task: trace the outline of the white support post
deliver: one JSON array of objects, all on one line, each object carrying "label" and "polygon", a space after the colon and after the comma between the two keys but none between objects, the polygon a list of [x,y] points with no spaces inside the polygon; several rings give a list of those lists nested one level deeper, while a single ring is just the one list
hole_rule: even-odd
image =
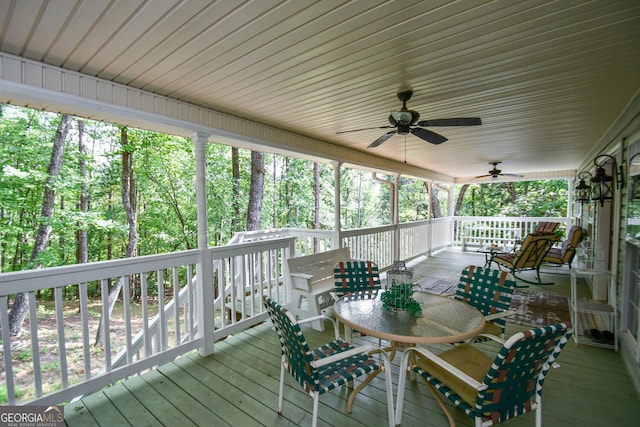
[{"label": "white support post", "polygon": [[393,191],[392,198],[392,221],[394,225],[393,252],[394,257],[393,260],[400,260],[400,241],[399,218],[399,190],[400,174],[394,174],[394,184],[392,190]]},{"label": "white support post", "polygon": [[338,161],[334,161],[332,164],[334,168],[334,212],[335,210],[334,219],[334,228],[336,232],[338,241],[334,243],[334,249],[342,248],[341,229],[341,200],[340,177],[340,171],[342,163]]},{"label": "white support post", "polygon": [[212,354],[214,349],[214,313],[213,267],[211,255],[208,245],[208,225],[206,191],[206,168],[205,149],[208,142],[208,134],[197,132],[191,136],[195,147],[197,217],[198,239],[198,247],[200,255],[200,259],[197,265],[197,304],[197,315],[198,327],[197,338],[203,340],[199,350],[200,355],[205,356]]},{"label": "white support post", "polygon": [[566,231],[568,232],[570,227],[573,222],[573,208],[574,190],[575,180],[571,178],[566,181],[568,186],[567,191],[568,198],[567,196],[567,216]]},{"label": "white support post", "polygon": [[427,252],[430,257],[433,245],[432,240],[432,231],[433,225],[432,218],[433,220],[432,203],[433,185],[433,181],[429,180],[427,183],[427,187],[428,195],[427,193],[428,213],[428,219],[429,223],[427,239],[428,244],[427,248]]},{"label": "white support post", "polygon": [[[454,185],[447,185],[448,191],[448,202],[447,213],[446,217],[455,218],[455,206],[456,204],[454,198]],[[450,242],[449,242],[448,246],[453,246],[455,239],[455,220],[452,220],[450,224],[449,231],[451,238]]]}]

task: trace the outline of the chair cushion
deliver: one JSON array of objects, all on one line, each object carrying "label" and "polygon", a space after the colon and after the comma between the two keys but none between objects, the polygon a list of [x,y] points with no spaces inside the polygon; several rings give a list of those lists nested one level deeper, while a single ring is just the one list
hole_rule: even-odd
[{"label": "chair cushion", "polygon": [[544,221],[538,223],[535,229],[532,233],[532,234],[537,235],[545,235],[554,234],[561,224],[557,222],[544,222]]},{"label": "chair cushion", "polygon": [[548,262],[552,262],[560,264],[564,263],[562,259],[564,251],[558,248],[551,248],[547,253],[544,259],[544,261]]},{"label": "chair cushion", "polygon": [[[464,343],[456,346],[438,355],[442,359],[459,369],[478,381],[482,383],[493,361],[493,360],[481,351],[469,344]],[[462,381],[445,369],[424,357],[417,358],[417,366],[439,380],[462,398],[466,402],[475,407],[477,395],[477,390]]]},{"label": "chair cushion", "polygon": [[515,258],[515,254],[507,253],[505,254],[498,254],[494,255],[493,259],[494,261],[505,262],[509,264],[512,264]]},{"label": "chair cushion", "polygon": [[500,337],[503,331],[502,332],[502,327],[497,324],[490,322],[486,322],[484,328],[481,333],[484,334],[488,334]]}]

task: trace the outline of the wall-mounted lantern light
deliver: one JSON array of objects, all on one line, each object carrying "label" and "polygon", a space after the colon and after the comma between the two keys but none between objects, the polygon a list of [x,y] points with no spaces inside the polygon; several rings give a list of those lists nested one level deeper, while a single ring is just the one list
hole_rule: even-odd
[{"label": "wall-mounted lantern light", "polygon": [[[588,203],[591,199],[591,194],[592,190],[591,187],[590,182],[593,177],[590,172],[581,172],[578,176],[579,181],[575,188],[575,202],[582,204]],[[589,183],[587,185],[586,179]]]},{"label": "wall-mounted lantern light", "polygon": [[[618,167],[615,158],[609,155],[604,154],[597,156],[594,160],[594,164],[596,167],[595,175],[591,178],[592,192],[592,200],[600,202],[600,207],[604,206],[604,202],[613,199],[615,188],[621,189],[624,185],[624,179],[622,166]],[[606,163],[612,163],[612,175],[608,175],[604,167]]]}]

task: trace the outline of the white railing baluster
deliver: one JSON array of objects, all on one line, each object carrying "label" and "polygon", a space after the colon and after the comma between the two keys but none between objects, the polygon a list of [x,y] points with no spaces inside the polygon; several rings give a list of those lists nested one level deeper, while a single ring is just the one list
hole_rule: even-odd
[{"label": "white railing baluster", "polygon": [[173,293],[174,309],[174,313],[173,317],[174,321],[175,345],[178,346],[181,340],[181,332],[180,324],[181,320],[180,313],[181,304],[179,303],[178,298],[180,290],[179,281],[179,274],[178,267],[173,267],[172,288]]},{"label": "white railing baluster", "polygon": [[133,361],[133,351],[132,344],[131,309],[131,284],[129,278],[132,276],[126,276],[124,280],[122,292],[123,296],[123,309],[125,332],[125,338],[126,360],[127,364],[131,364]]},{"label": "white railing baluster", "polygon": [[141,299],[142,325],[142,330],[144,338],[144,353],[146,358],[153,354],[152,349],[152,345],[151,338],[149,330],[149,318],[148,295],[148,277],[146,272],[140,273]]},{"label": "white railing baluster", "polygon": [[[12,343],[9,325],[9,321],[8,310],[0,310],[0,326],[3,343],[3,351],[4,371],[6,380],[7,399],[9,404],[13,406],[16,402],[15,397],[15,390],[12,357]],[[7,296],[0,296],[0,307],[9,307]]]},{"label": "white railing baluster", "polygon": [[194,294],[194,281],[192,269],[191,265],[187,265],[186,271],[187,281],[187,307],[188,311],[185,309],[185,318],[187,322],[185,327],[188,332],[188,336],[191,341],[195,336],[195,320],[194,301],[195,303]]},{"label": "white railing baluster", "polygon": [[167,349],[168,341],[168,331],[166,314],[164,310],[162,309],[165,305],[165,293],[164,272],[163,268],[156,271],[157,277],[157,286],[159,314],[159,324],[160,344],[159,351],[163,351]]},{"label": "white railing baluster", "polygon": [[61,383],[63,388],[67,388],[68,384],[67,351],[66,346],[64,322],[64,301],[61,287],[56,287],[54,293],[56,318],[58,355],[60,364],[60,369]]},{"label": "white railing baluster", "polygon": [[36,394],[39,398],[42,394],[42,380],[40,360],[40,350],[38,334],[37,305],[34,291],[27,293],[29,310],[29,325],[31,337],[32,362],[34,375],[34,382]]},{"label": "white railing baluster", "polygon": [[[102,312],[102,323],[104,343],[103,344],[104,363],[106,372],[110,372],[112,368],[111,363],[111,347],[109,301],[109,292],[108,279],[102,279],[101,284]],[[117,280],[123,280],[120,276]]]},{"label": "white railing baluster", "polygon": [[91,379],[91,351],[90,353],[91,346],[89,333],[88,302],[88,283],[85,282],[78,285],[79,291],[81,320],[82,328],[82,333],[84,365],[84,372],[85,380]]},{"label": "white railing baluster", "polygon": [[[221,329],[227,327],[227,314],[226,310],[225,303],[227,299],[227,293],[226,282],[225,277],[227,273],[227,267],[226,260],[223,260],[217,270],[218,285],[218,290],[219,296],[217,299],[221,302],[219,308],[220,313],[219,315],[220,317]],[[235,308],[231,306],[230,311],[230,318],[234,318],[232,317],[235,316]]]}]

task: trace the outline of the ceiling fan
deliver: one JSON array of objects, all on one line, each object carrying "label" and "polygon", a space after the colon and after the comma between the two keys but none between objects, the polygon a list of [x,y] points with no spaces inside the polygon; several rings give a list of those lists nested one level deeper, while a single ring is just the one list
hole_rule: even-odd
[{"label": "ceiling fan", "polygon": [[523,175],[519,174],[510,174],[504,173],[499,169],[497,169],[497,165],[501,163],[500,161],[496,161],[494,162],[489,162],[490,165],[493,165],[493,169],[489,170],[488,173],[489,174],[477,176],[474,178],[479,179],[477,178],[491,177],[493,181],[497,179],[501,176],[519,177],[523,177]]},{"label": "ceiling fan", "polygon": [[367,148],[373,148],[379,146],[392,136],[396,134],[405,135],[410,133],[424,140],[433,144],[440,144],[448,140],[447,138],[439,134],[423,128],[434,126],[468,126],[481,125],[481,118],[460,118],[438,119],[418,121],[420,116],[418,112],[407,109],[406,105],[414,91],[404,91],[396,94],[403,104],[401,110],[391,112],[388,118],[390,126],[383,126],[359,129],[337,132],[338,134],[376,129],[383,129],[390,128],[394,130],[388,132],[383,135],[370,144]]}]

